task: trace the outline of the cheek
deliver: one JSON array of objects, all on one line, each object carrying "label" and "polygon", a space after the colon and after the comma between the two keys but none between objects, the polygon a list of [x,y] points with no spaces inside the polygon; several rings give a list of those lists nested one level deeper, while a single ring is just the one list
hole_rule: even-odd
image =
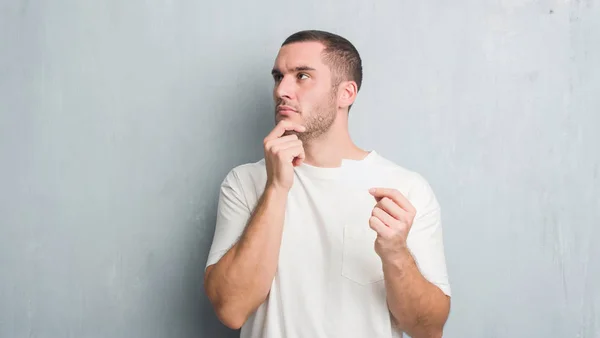
[{"label": "cheek", "polygon": [[322,89],[318,87],[311,87],[313,88],[309,88],[303,89],[304,90],[298,92],[298,96],[299,100],[301,100],[306,103],[314,106],[315,105],[322,101],[323,93],[324,93],[323,89]]},{"label": "cheek", "polygon": [[319,84],[307,84],[306,86],[302,86],[298,89],[296,93],[296,97],[299,107],[304,115],[309,115],[312,111],[321,107],[327,106],[331,105],[332,99],[332,93],[331,88],[325,85]]}]

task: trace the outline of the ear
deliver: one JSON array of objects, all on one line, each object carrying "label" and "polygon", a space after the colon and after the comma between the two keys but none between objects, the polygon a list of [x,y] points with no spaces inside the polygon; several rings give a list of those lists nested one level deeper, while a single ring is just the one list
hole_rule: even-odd
[{"label": "ear", "polygon": [[338,88],[338,103],[340,108],[347,108],[354,103],[357,95],[358,87],[355,81],[342,81]]}]

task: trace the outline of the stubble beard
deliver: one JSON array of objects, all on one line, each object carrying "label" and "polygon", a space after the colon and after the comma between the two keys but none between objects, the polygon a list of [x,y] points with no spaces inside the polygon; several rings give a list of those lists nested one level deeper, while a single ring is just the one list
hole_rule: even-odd
[{"label": "stubble beard", "polygon": [[335,101],[336,93],[332,91],[332,93],[328,96],[326,100],[314,108],[303,124],[307,131],[300,133],[296,133],[299,139],[305,144],[318,139],[328,132],[335,121],[337,113],[337,110],[335,106]]}]

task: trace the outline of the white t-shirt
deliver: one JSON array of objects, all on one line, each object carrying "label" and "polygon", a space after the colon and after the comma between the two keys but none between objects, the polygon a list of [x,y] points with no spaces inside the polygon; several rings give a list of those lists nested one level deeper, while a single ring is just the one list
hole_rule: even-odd
[{"label": "white t-shirt", "polygon": [[[335,337],[380,338],[401,337],[402,333],[393,328],[391,315],[387,306],[381,259],[374,250],[375,231],[370,228],[368,220],[377,201],[367,190],[372,187],[396,188],[416,207],[417,213],[407,240],[408,246],[425,278],[440,288],[445,294],[450,295],[450,288],[446,269],[439,204],[427,181],[419,174],[401,167],[373,151],[363,160],[344,160],[341,166],[336,168],[321,168],[303,164],[295,169],[294,182],[288,196],[278,268],[267,299],[248,319],[241,329],[241,338],[325,338]],[[217,222],[213,241],[206,266],[215,264],[238,239],[265,188],[266,180],[265,163],[263,159],[257,162],[241,165],[231,170],[222,183],[218,207]]]}]

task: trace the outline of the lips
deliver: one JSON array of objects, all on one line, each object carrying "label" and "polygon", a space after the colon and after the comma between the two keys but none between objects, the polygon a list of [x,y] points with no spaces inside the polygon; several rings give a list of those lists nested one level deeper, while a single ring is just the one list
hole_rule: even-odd
[{"label": "lips", "polygon": [[295,109],[294,109],[288,106],[279,106],[277,109],[277,114],[281,116],[292,116],[298,113],[297,112]]},{"label": "lips", "polygon": [[295,109],[289,106],[278,106],[277,108],[277,112],[282,113],[289,113],[298,112]]}]

